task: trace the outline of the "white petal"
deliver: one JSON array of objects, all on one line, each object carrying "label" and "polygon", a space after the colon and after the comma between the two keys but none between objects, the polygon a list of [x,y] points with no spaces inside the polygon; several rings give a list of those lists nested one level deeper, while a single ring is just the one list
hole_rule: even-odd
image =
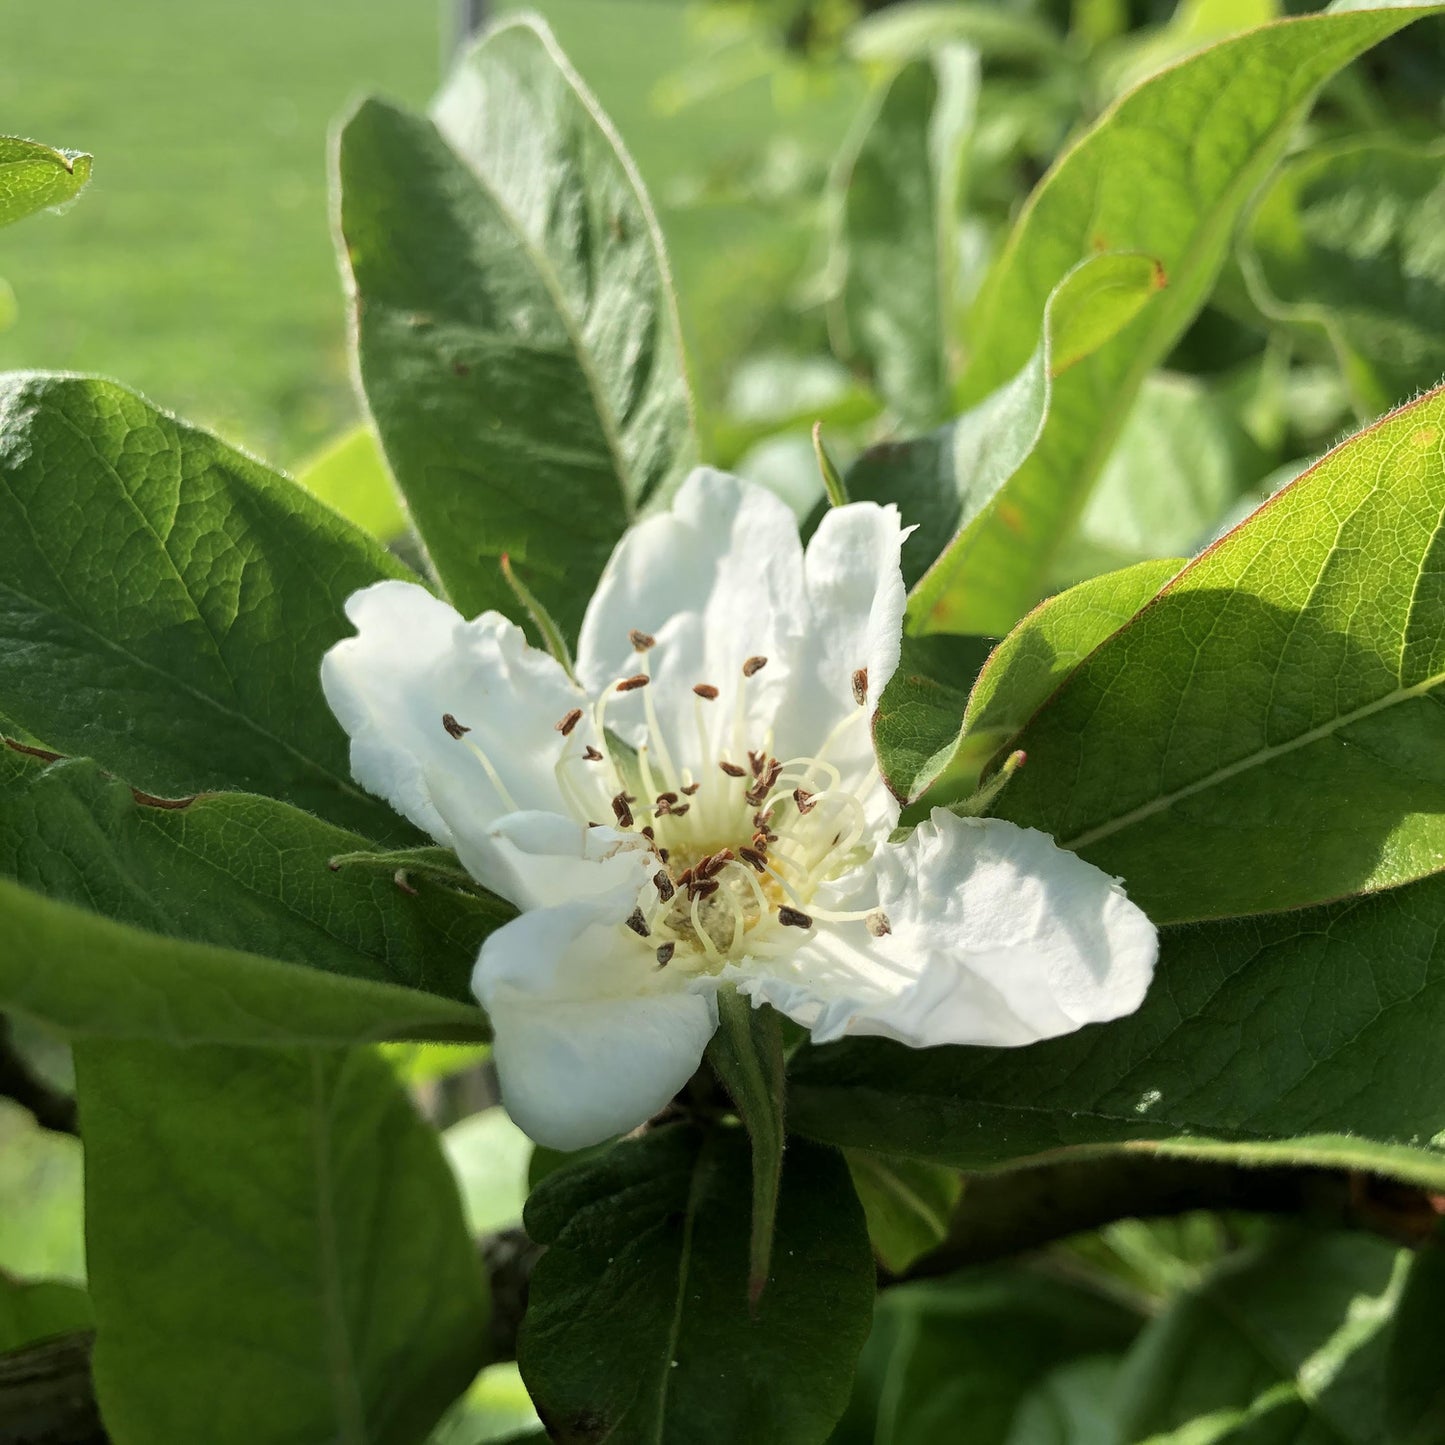
[{"label": "white petal", "polygon": [[451,809],[451,799],[438,791],[437,802],[463,866],[482,884],[521,909],[548,907],[573,899],[586,898],[629,886],[634,896],[661,867],[648,842],[636,832],[621,832],[609,826],[591,827],[572,818],[545,812],[517,812],[483,823],[464,809]]},{"label": "white petal", "polygon": [[[806,550],[805,567],[810,623],[803,648],[794,666],[789,695],[777,719],[777,752],[783,757],[815,753],[831,737],[825,758],[842,773],[844,787],[865,798],[870,819],[878,833],[892,830],[899,810],[878,778],[870,725],[878,700],[898,665],[906,594],[899,563],[900,549],[910,530],[901,527],[896,507],[859,502],[832,509],[824,516]],[[865,705],[860,708],[854,693],[855,678],[866,687]]]},{"label": "white petal", "polygon": [[[437,805],[436,794],[447,794],[450,813],[487,821],[520,809],[567,811],[553,769],[564,747],[577,754],[592,738],[587,717],[565,741],[554,729],[557,721],[587,700],[551,656],[528,645],[521,630],[497,613],[487,613],[470,622],[419,585],[386,580],[355,593],[345,606],[358,634],[335,645],[322,660],[322,683],[329,705],[351,737],[351,764],[356,779],[441,842],[451,845],[454,834]],[[447,713],[471,730],[463,740],[451,738],[441,723]],[[495,770],[500,788],[477,755],[478,749]]]},{"label": "white petal", "polygon": [[[624,535],[607,566],[587,610],[579,638],[578,678],[595,695],[611,682],[639,671],[642,663],[627,639],[634,628],[658,638],[645,660],[654,680],[648,691],[662,723],[667,747],[679,765],[714,769],[716,756],[705,756],[696,736],[699,704],[691,689],[700,682],[720,688],[722,697],[700,708],[713,739],[730,738],[738,688],[744,699],[743,747],[760,747],[786,686],[789,662],[806,621],[802,550],[792,512],[773,494],[721,472],[699,468],[682,485],[669,512],[643,520]],[[608,722],[632,742],[641,742],[646,699],[641,691],[620,696],[609,705]],[[751,657],[767,657],[767,666],[745,682],[740,668]],[[715,753],[721,741],[709,741],[707,752]]]},{"label": "white petal", "polygon": [[1022,1045],[1132,1013],[1144,999],[1157,956],[1156,928],[1114,880],[1038,832],[995,819],[965,819],[937,808],[906,841],[880,848],[871,865],[839,883],[826,905],[838,910],[881,906],[892,932],[876,939],[862,922],[815,926],[813,939],[782,965],[754,964],[752,979],[738,983],[757,1003],[766,1000],[812,1030],[816,1043],[856,1034],[881,1035],[918,1047],[941,1044]]},{"label": "white petal", "polygon": [[494,1056],[507,1109],[521,1128],[538,1143],[561,1150],[578,1149],[636,1127],[667,1104],[697,1068],[717,1023],[715,987],[709,979],[696,982],[657,966],[653,950],[622,924],[636,901],[636,893],[623,887],[608,896],[531,910],[489,936],[483,946],[472,983],[495,1028]]}]

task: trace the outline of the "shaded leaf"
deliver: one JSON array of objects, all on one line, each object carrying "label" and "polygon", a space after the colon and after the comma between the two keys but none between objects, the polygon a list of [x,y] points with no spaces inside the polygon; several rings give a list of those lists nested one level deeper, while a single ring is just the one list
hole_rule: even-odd
[{"label": "shaded leaf", "polygon": [[90,755],[147,792],[177,799],[205,789],[235,788],[271,794],[369,836],[406,841],[417,836],[403,819],[351,782],[346,736],[326,708],[318,678],[322,653],[347,630],[342,608],[349,593],[382,577],[410,575],[372,540],[283,478],[208,433],[181,423],[113,382],[67,376],[14,373],[0,380],[0,710],[60,752]]},{"label": "shaded leaf", "polygon": [[79,1037],[152,1038],[175,1044],[200,1041],[250,1044],[345,1043],[399,1036],[452,1039],[484,1038],[487,1026],[481,1009],[415,990],[306,968],[254,954],[169,938],[107,920],[86,910],[49,900],[0,878],[0,923],[7,945],[0,953],[0,1005]]},{"label": "shaded leaf", "polygon": [[91,1288],[98,1325],[94,1370],[98,1398],[114,1445],[252,1445],[259,1440],[332,1440],[338,1445],[418,1445],[484,1360],[487,1322],[486,1281],[433,1130],[423,1124],[387,1066],[370,1051],[178,1049],[143,1043],[90,1042],[76,1048],[87,1141],[87,1225]]},{"label": "shaded leaf", "polygon": [[24,1281],[0,1273],[0,1355],[29,1344],[93,1326],[94,1318],[87,1291],[77,1285],[54,1281]]},{"label": "shaded leaf", "polygon": [[[499,900],[465,895],[416,877],[404,892],[386,871],[328,865],[365,841],[275,800],[242,794],[207,794],[183,807],[159,806],[85,760],[51,761],[0,747],[0,874],[61,901],[158,934],[247,951],[314,970],[423,990],[471,1003],[470,974],[483,938],[513,911]],[[111,1008],[105,989],[86,997],[96,980],[87,973],[85,987],[75,980],[74,1005],[99,1013]],[[50,981],[59,990],[66,982],[58,972]]]},{"label": "shaded leaf", "polygon": [[962,175],[978,84],[977,58],[970,49],[956,45],[940,47],[930,58],[906,63],[880,90],[875,104],[843,158],[832,181],[837,218],[832,263],[841,286],[829,316],[837,351],[864,369],[885,401],[908,424],[927,427],[950,412],[955,308],[954,277]]},{"label": "shaded leaf", "polygon": [[539,21],[519,20],[498,27],[464,58],[434,107],[435,124],[375,100],[365,102],[345,125],[340,142],[341,227],[357,297],[357,336],[362,384],[391,467],[439,574],[456,606],[469,615],[491,607],[524,621],[497,565],[505,553],[570,639],[576,635],[586,600],[613,545],[641,506],[664,498],[694,459],[695,445],[675,307],[655,217],[615,133]]},{"label": "shaded leaf", "polygon": [[916,1260],[941,1244],[948,1234],[952,1212],[963,1191],[963,1180],[958,1171],[931,1164],[856,1149],[844,1151],[852,1178],[864,1210],[875,1255],[890,1273],[900,1275]]},{"label": "shaded leaf", "polygon": [[1311,1163],[1390,1174],[1439,1190],[1445,1184],[1445,1020],[1445,878],[1435,877],[1414,885],[1311,910],[1163,931],[1157,976],[1140,1011],[1125,1019],[1020,1049],[944,1048],[917,1050],[868,1039],[803,1050],[790,1061],[789,1120],[793,1130],[824,1140],[976,1170],[1071,1145],[1158,1141],[1166,1152],[1265,1163]]},{"label": "shaded leaf", "polygon": [[753,1318],[747,1296],[749,1226],[748,1143],[741,1130],[703,1131],[678,1124],[618,1144],[599,1160],[551,1175],[528,1203],[526,1218],[530,1236],[549,1247],[536,1267],[518,1358],[542,1419],[557,1441],[704,1445],[749,1442],[803,1445],[824,1441],[847,1399],[854,1361],[867,1333],[875,1277],[862,1215],[840,1157],[800,1141],[790,1146],[780,1201],[772,1277]]}]

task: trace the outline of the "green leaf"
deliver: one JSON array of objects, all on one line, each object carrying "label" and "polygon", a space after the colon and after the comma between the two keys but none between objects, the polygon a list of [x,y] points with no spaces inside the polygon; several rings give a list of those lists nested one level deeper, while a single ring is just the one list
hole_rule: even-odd
[{"label": "green leaf", "polygon": [[498,27],[464,58],[434,107],[435,125],[375,100],[364,102],[344,127],[340,143],[341,227],[356,294],[361,381],[388,459],[448,594],[467,615],[492,607],[525,622],[496,564],[506,553],[569,638],[575,638],[586,600],[616,540],[640,507],[666,497],[692,463],[696,448],[675,306],[657,224],[639,180],[615,133],[540,21],[518,20]]},{"label": "green leaf", "polygon": [[388,1067],[370,1051],[175,1049],[144,1043],[88,1043],[76,1049],[87,1145],[87,1232],[91,1287],[98,1327],[93,1366],[98,1397],[114,1445],[251,1445],[260,1440],[326,1441],[342,1445],[418,1445],[484,1360],[487,1323],[486,1281],[434,1132],[422,1123]]},{"label": "green leaf", "polygon": [[1285,166],[1254,212],[1241,259],[1258,300],[1272,314],[1329,336],[1364,414],[1376,413],[1437,382],[1445,369],[1445,261],[1438,241],[1445,224],[1444,149],[1383,140],[1338,144],[1309,152]]},{"label": "green leaf", "polygon": [[[365,841],[275,800],[240,794],[205,795],[182,807],[162,805],[107,776],[90,760],[48,760],[10,748],[0,748],[0,874],[61,901],[158,934],[247,951],[319,971],[418,989],[471,1003],[470,976],[482,939],[513,912],[497,899],[458,892],[413,874],[406,891],[393,880],[395,864],[383,871],[330,865]],[[109,1011],[104,989],[88,1000],[92,1011]],[[76,1007],[88,1001],[77,988]]]},{"label": "green leaf", "polygon": [[377,539],[387,542],[405,535],[409,523],[375,436],[370,427],[362,424],[336,440],[299,469],[296,480],[305,489]]},{"label": "green leaf", "polygon": [[1212,540],[1243,494],[1270,471],[1269,458],[1248,434],[1240,416],[1243,398],[1181,373],[1157,373],[1148,377],[1072,536],[1059,550],[1050,583],[1069,582],[1159,556],[1192,555]]},{"label": "green leaf", "polygon": [[470,1039],[486,1037],[486,1019],[480,1009],[409,988],[323,972],[240,951],[170,938],[107,920],[86,910],[49,900],[0,878],[0,927],[7,945],[0,953],[0,1007],[46,1022],[74,1037],[150,1038],[172,1043],[211,1042],[263,1045],[354,1042],[395,1037]]},{"label": "green leaf", "polygon": [[[1136,1313],[1080,1287],[1017,1270],[970,1270],[951,1281],[894,1287],[880,1296],[873,1331],[860,1362],[854,1398],[830,1445],[934,1445],[952,1438],[966,1439],[969,1445],[1002,1445],[1019,1438],[1012,1429],[1032,1390],[1062,1363],[1122,1353],[1142,1323]],[[1023,1436],[1019,1444],[1036,1445],[1036,1437]],[[954,1435],[960,1423],[966,1421],[966,1435]]]},{"label": "green leaf", "polygon": [[385,804],[366,795],[350,778],[347,739],[325,705],[318,676],[322,653],[348,630],[341,608],[349,593],[380,578],[410,575],[369,538],[280,476],[111,382],[66,376],[13,373],[0,381],[0,711],[62,753],[87,754],[148,792],[174,798],[207,789],[234,788],[271,794],[369,836],[410,842],[416,833]]},{"label": "green leaf", "polygon": [[0,1355],[23,1346],[59,1335],[93,1327],[94,1319],[87,1291],[76,1285],[51,1281],[27,1281],[14,1279],[0,1271]]},{"label": "green leaf", "polygon": [[[987,639],[941,635],[918,638],[904,634],[899,665],[880,698],[872,723],[874,741],[884,782],[900,801],[911,802],[936,785],[944,786],[959,765],[960,732],[969,690],[990,652]],[[974,762],[973,775],[988,757],[986,753]]]},{"label": "green leaf", "polygon": [[930,58],[907,63],[879,90],[876,102],[844,154],[831,184],[836,221],[831,264],[840,286],[829,316],[836,351],[865,371],[884,400],[907,423],[918,427],[937,423],[951,410],[957,233],[964,160],[978,86],[978,58],[965,46],[952,45],[939,48]]},{"label": "green leaf", "polygon": [[83,1225],[82,1146],[76,1137],[40,1128],[27,1110],[0,1098],[0,1220],[0,1274],[81,1282],[85,1273]]},{"label": "green leaf", "polygon": [[1428,1445],[1445,1437],[1445,1378],[1441,1374],[1439,1356],[1439,1323],[1445,1300],[1445,1243],[1438,1231],[1436,1237],[1417,1252],[1398,1305],[1386,1366],[1386,1416],[1391,1439],[1399,1445]]},{"label": "green leaf", "polygon": [[752,1200],[748,1284],[750,1302],[755,1306],[767,1284],[781,1187],[785,1138],[785,1062],[781,1018],[770,1006],[755,1008],[750,1000],[728,987],[717,992],[719,1027],[708,1047],[707,1058],[730,1096],[748,1132],[751,1145]]},{"label": "green leaf", "polygon": [[1405,1255],[1384,1241],[1364,1235],[1299,1234],[1224,1261],[1198,1289],[1184,1296],[1144,1330],[1125,1363],[1116,1392],[1122,1439],[1174,1439],[1196,1445],[1257,1445],[1261,1442],[1328,1442],[1332,1445],[1382,1445],[1386,1441],[1383,1366],[1393,1310],[1403,1284]]},{"label": "green leaf", "polygon": [[779,1207],[773,1275],[754,1316],[747,1299],[749,1193],[747,1140],[740,1129],[702,1130],[679,1123],[618,1144],[600,1159],[553,1174],[529,1200],[526,1219],[530,1236],[549,1247],[537,1265],[519,1344],[519,1363],[542,1418],[558,1441],[691,1445],[813,1445],[824,1440],[847,1400],[854,1362],[867,1333],[875,1274],[863,1219],[841,1157],[799,1141],[790,1146]]},{"label": "green leaf", "polygon": [[42,209],[59,206],[73,199],[86,186],[91,174],[93,158],[89,154],[55,149],[34,141],[13,137],[0,137],[0,226],[8,225]]},{"label": "green leaf", "polygon": [[963,717],[963,732],[979,747],[993,751],[1022,728],[1066,676],[1153,597],[1167,581],[1186,564],[1183,558],[1148,561],[1083,582],[1045,601],[1028,614],[992,652],[973,685]]},{"label": "green leaf", "polygon": [[1445,877],[1438,876],[1411,886],[1311,910],[1163,931],[1157,976],[1141,1009],[1128,1018],[1020,1049],[947,1047],[916,1051],[886,1041],[862,1040],[803,1050],[790,1063],[790,1128],[813,1138],[975,1170],[1067,1146],[1162,1141],[1161,1151],[1262,1163],[1311,1163],[1395,1175],[1432,1188],[1445,1188],[1445,1038]]},{"label": "green leaf", "polygon": [[931,1164],[856,1149],[844,1151],[854,1184],[865,1213],[875,1255],[888,1272],[898,1276],[923,1255],[937,1247],[947,1237],[951,1214],[964,1188],[960,1172]]},{"label": "green leaf", "polygon": [[1098,251],[1135,250],[1157,259],[1169,283],[1157,300],[1055,384],[1048,424],[1009,488],[1010,510],[985,518],[973,530],[947,594],[916,599],[930,630],[1002,633],[1043,593],[1057,554],[1111,453],[1145,376],[1161,361],[1206,298],[1226,257],[1232,231],[1253,192],[1272,169],[1319,86],[1361,52],[1435,7],[1422,5],[1323,12],[1275,22],[1211,46],[1148,80],[1124,97],[1057,161],[1024,211],[980,298],[965,389],[968,400],[986,398],[1023,365],[1050,292],[1078,261]]},{"label": "green leaf", "polygon": [[1039,440],[1050,410],[1055,380],[1067,360],[1077,358],[1135,316],[1159,291],[1159,271],[1146,256],[1110,253],[1079,264],[1058,284],[1046,304],[1037,349],[1016,376],[989,398],[943,428],[914,441],[883,443],[864,452],[846,476],[851,498],[896,503],[906,523],[919,528],[902,552],[903,577],[914,590],[908,618],[912,631],[1004,632],[1013,618],[996,627],[943,627],[957,571],[967,566],[973,536],[989,516],[1002,515],[1007,526],[1022,525],[1011,497],[1011,481]]},{"label": "green leaf", "polygon": [[997,809],[1015,822],[1042,829],[1126,883],[1132,896],[1158,923],[1289,908],[1402,883],[1440,869],[1445,852],[1445,720],[1437,695],[1445,679],[1445,596],[1438,563],[1445,493],[1445,392],[1439,390],[1344,443],[1191,565],[1133,620],[1081,663],[1012,743],[1030,757]]}]

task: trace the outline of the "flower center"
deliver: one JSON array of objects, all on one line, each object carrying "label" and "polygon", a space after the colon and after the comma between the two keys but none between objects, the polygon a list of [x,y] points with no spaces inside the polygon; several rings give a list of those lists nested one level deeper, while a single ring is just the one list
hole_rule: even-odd
[{"label": "flower center", "polygon": [[[767,665],[767,657],[751,656],[743,663],[729,699],[709,681],[692,686],[695,738],[687,739],[693,765],[679,764],[685,739],[667,736],[658,716],[648,655],[656,639],[635,629],[630,635],[639,671],[609,683],[591,708],[590,727],[579,728],[586,714],[576,707],[555,723],[564,740],[554,776],[573,816],[596,827],[604,821],[645,841],[658,863],[649,888],[624,926],[655,951],[658,966],[710,973],[748,957],[774,957],[791,953],[818,923],[866,919],[875,933],[888,931],[879,911],[837,912],[816,906],[818,887],[858,863],[867,832],[866,791],[880,781],[871,769],[861,791],[850,788],[829,756],[848,730],[867,720],[867,672],[854,673],[851,687],[858,706],[844,716],[813,755],[779,758],[773,754],[771,736],[749,738],[745,692]],[[606,711],[619,695],[642,692],[644,737],[635,749],[607,729]],[[473,751],[505,805],[515,808],[494,765],[449,714],[443,724],[454,738]]]}]

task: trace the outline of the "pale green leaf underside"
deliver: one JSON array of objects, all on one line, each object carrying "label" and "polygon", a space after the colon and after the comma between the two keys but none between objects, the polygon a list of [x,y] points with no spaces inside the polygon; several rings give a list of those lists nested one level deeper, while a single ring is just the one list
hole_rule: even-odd
[{"label": "pale green leaf underside", "polygon": [[1136,250],[1158,259],[1168,283],[1158,300],[1083,363],[1058,379],[1044,432],[1011,485],[1018,516],[993,518],[974,540],[965,584],[929,609],[929,628],[1002,633],[1043,593],[1058,550],[1113,448],[1139,387],[1203,303],[1226,255],[1231,233],[1249,198],[1277,160],[1318,86],[1363,51],[1437,6],[1332,10],[1280,21],[1218,43],[1151,78],[1126,95],[1060,158],[1031,198],[981,297],[972,344],[975,363],[965,379],[966,395],[975,401],[995,390],[1025,362],[1032,335],[1051,289],[1080,259],[1102,250]]}]

